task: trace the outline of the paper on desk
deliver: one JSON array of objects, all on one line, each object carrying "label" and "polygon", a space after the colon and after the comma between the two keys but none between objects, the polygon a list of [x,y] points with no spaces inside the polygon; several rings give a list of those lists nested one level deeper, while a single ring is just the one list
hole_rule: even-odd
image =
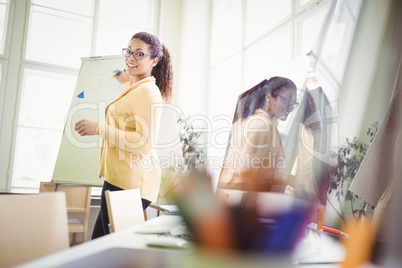
[{"label": "paper on desk", "polygon": [[160,226],[152,226],[150,227],[145,228],[138,230],[136,230],[135,233],[140,234],[169,234],[171,233],[171,229],[166,227]]}]

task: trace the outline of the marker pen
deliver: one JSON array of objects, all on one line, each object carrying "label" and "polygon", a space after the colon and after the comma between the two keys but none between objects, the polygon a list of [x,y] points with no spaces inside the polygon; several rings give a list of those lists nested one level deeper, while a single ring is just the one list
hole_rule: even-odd
[{"label": "marker pen", "polygon": [[[116,75],[114,76],[119,76],[121,73],[121,71],[119,71],[112,73],[112,76]],[[126,70],[127,69],[122,70],[125,72]]]}]

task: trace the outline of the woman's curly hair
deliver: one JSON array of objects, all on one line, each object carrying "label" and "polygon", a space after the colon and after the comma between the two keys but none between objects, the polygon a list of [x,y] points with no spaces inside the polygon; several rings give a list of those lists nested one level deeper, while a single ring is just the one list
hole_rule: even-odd
[{"label": "woman's curly hair", "polygon": [[156,80],[156,84],[158,87],[164,100],[169,102],[172,96],[173,86],[173,72],[170,54],[168,50],[165,45],[160,43],[159,39],[155,35],[145,32],[140,32],[133,35],[132,39],[137,39],[141,40],[146,43],[149,47],[152,55],[151,58],[153,59],[157,57],[159,59],[157,64],[152,70],[152,74]]}]

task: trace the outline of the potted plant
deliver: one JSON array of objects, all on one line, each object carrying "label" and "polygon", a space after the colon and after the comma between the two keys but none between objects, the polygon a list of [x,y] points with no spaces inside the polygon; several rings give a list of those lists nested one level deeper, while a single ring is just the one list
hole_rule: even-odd
[{"label": "potted plant", "polygon": [[194,129],[193,125],[189,124],[190,116],[186,118],[179,118],[177,121],[180,127],[180,133],[179,133],[182,151],[183,159],[182,171],[190,171],[199,168],[205,167],[206,163],[206,156],[204,150],[200,147],[199,140],[203,133]]},{"label": "potted plant", "polygon": [[352,141],[346,138],[346,143],[338,148],[334,151],[331,151],[331,159],[336,162],[330,176],[330,184],[328,190],[328,195],[335,191],[335,198],[339,203],[341,210],[337,211],[334,207],[335,211],[344,223],[346,224],[344,207],[349,205],[352,216],[357,220],[359,220],[366,215],[367,211],[371,211],[375,208],[348,189],[354,179],[373,139],[378,129],[378,122],[374,122],[368,129],[366,134],[369,138],[369,142],[365,143],[359,140],[355,136]]}]

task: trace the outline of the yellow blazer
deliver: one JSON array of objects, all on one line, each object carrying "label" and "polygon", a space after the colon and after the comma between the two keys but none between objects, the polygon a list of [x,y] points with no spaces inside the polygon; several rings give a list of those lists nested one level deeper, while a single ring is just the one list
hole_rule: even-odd
[{"label": "yellow blazer", "polygon": [[313,170],[314,148],[314,137],[311,129],[307,128],[302,124],[300,124],[299,131],[298,143],[297,148],[298,148],[297,161],[297,169],[295,179],[295,190],[301,193],[305,196],[311,198],[315,198],[318,194],[318,187],[315,178]]},{"label": "yellow blazer", "polygon": [[286,169],[286,163],[281,138],[275,123],[269,115],[263,109],[257,109],[253,115],[244,119],[240,119],[234,123],[231,132],[230,142],[221,172],[218,184],[218,188],[243,190],[248,191],[269,191],[272,184],[276,184],[283,178],[279,171]]},{"label": "yellow blazer", "polygon": [[155,109],[154,104],[159,104],[163,102],[160,92],[155,83],[155,77],[148,77],[126,88],[119,96],[106,107],[105,114],[105,123],[99,123],[95,133],[102,138],[102,145],[100,157],[99,177],[104,177],[106,181],[115,186],[125,189],[129,189],[138,188],[141,193],[141,197],[150,201],[155,202],[158,196],[161,179],[161,170],[157,163],[157,155],[155,151],[152,147],[156,142],[159,131],[161,114],[160,109]]}]

